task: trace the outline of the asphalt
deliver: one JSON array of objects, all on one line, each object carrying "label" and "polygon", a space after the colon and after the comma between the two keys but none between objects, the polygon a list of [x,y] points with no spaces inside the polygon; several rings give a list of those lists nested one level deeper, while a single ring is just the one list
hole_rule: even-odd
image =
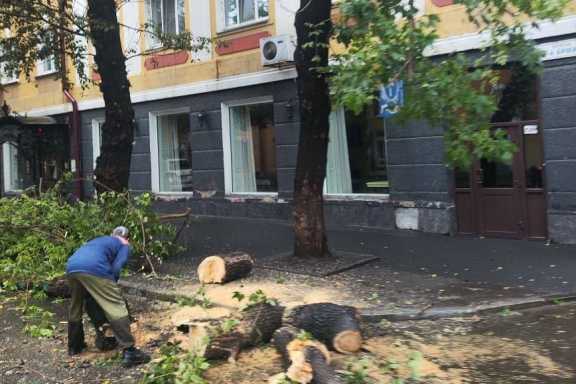
[{"label": "asphalt", "polygon": [[[378,296],[373,309],[368,315],[377,318],[416,318],[453,316],[484,311],[497,311],[503,308],[524,308],[548,304],[557,300],[568,301],[576,299],[576,247],[531,241],[454,237],[407,231],[388,231],[364,228],[332,228],[327,232],[331,249],[338,253],[376,256],[378,260],[332,277],[354,283],[350,287],[365,296]],[[181,240],[188,249],[185,253],[168,261],[160,268],[160,272],[173,275],[191,275],[199,261],[207,255],[242,250],[252,254],[259,263],[291,251],[293,236],[289,223],[274,220],[196,216],[189,219],[188,226],[182,233]]]}]

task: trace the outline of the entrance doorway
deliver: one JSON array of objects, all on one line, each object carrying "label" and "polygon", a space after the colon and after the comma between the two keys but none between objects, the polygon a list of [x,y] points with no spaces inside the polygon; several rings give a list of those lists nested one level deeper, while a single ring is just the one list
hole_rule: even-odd
[{"label": "entrance doorway", "polygon": [[493,162],[486,159],[477,159],[469,171],[456,171],[454,195],[456,206],[458,233],[517,239],[547,239],[546,202],[543,168],[544,163],[542,131],[538,121],[538,109],[537,78],[529,74],[521,68],[513,67],[500,70],[500,82],[497,90],[499,98],[498,110],[493,117],[492,129],[503,131],[508,140],[515,144],[517,150],[510,163]]},{"label": "entrance doorway", "polygon": [[475,161],[470,172],[456,172],[455,198],[458,221],[458,232],[462,234],[478,234],[488,237],[543,239],[547,238],[546,211],[546,199],[544,187],[542,139],[540,128],[535,120],[511,123],[495,124],[494,129],[505,131],[509,140],[515,144],[518,149],[510,163],[506,164],[482,159]]}]

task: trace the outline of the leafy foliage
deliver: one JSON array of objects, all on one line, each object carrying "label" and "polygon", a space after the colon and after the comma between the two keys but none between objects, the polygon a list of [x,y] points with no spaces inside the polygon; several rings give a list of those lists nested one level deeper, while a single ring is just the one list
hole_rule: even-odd
[{"label": "leafy foliage", "polygon": [[168,343],[160,348],[160,357],[150,364],[150,366],[140,384],[205,384],[209,383],[202,377],[204,373],[210,366],[206,359],[193,351],[184,353],[178,344]]},{"label": "leafy foliage", "polygon": [[36,305],[30,304],[26,304],[22,309],[22,319],[26,324],[24,327],[24,333],[32,337],[39,338],[49,338],[54,336],[55,326],[53,320],[54,314]]},{"label": "leafy foliage", "polygon": [[124,225],[130,229],[134,258],[144,254],[150,259],[160,260],[176,252],[179,248],[171,241],[174,237],[174,228],[159,222],[159,218],[151,208],[152,198],[150,194],[134,196],[112,192],[101,194],[89,201],[70,202],[63,198],[62,190],[63,182],[52,189],[35,197],[24,194],[17,197],[0,199],[0,279],[4,288],[9,289],[24,288],[23,284],[31,288],[63,274],[67,258],[83,243],[98,236],[109,234],[116,225]]},{"label": "leafy foliage", "polygon": [[197,289],[191,297],[182,297],[178,299],[177,303],[181,306],[199,306],[205,309],[212,308],[213,304],[209,297],[206,295],[206,287],[202,286]]},{"label": "leafy foliage", "polygon": [[[244,310],[256,305],[261,304],[278,305],[278,300],[273,298],[269,298],[265,293],[265,292],[260,289],[252,293],[248,297],[248,301],[245,305],[243,309]],[[240,302],[244,301],[246,299],[246,295],[239,291],[234,291],[232,297]]]},{"label": "leafy foliage", "polygon": [[528,72],[536,72],[540,65],[541,53],[535,49],[534,43],[526,38],[526,30],[542,19],[554,20],[560,17],[569,0],[544,1],[540,0],[456,0],[465,10],[471,24],[485,37],[486,44],[474,60],[458,54],[432,58],[433,44],[438,38],[437,28],[439,19],[436,15],[420,15],[413,1],[393,0],[342,0],[340,4],[341,16],[334,29],[335,40],[347,49],[334,57],[333,64],[329,69],[320,68],[330,73],[331,90],[335,102],[357,113],[374,102],[378,89],[397,80],[403,80],[406,88],[406,104],[397,118],[401,123],[410,119],[423,120],[445,129],[445,139],[448,164],[467,168],[474,157],[481,157],[504,162],[510,161],[515,148],[504,136],[504,132],[490,133],[490,120],[497,108],[498,99],[495,86],[498,79],[496,69],[515,61]]}]

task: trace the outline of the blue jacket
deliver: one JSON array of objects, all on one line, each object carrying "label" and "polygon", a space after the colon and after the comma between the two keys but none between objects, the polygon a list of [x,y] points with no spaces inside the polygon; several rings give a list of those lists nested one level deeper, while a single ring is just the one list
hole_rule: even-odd
[{"label": "blue jacket", "polygon": [[118,281],[121,269],[124,267],[131,253],[131,248],[128,244],[123,242],[120,238],[111,236],[103,236],[94,239],[86,243],[75,252],[68,260],[66,270],[67,274],[76,273],[85,273],[113,280]]}]

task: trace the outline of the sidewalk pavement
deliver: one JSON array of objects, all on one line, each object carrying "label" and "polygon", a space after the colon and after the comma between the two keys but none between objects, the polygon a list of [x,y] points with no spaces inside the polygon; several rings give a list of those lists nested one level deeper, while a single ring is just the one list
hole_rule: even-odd
[{"label": "sidewalk pavement", "polygon": [[[371,320],[456,316],[485,311],[495,311],[553,303],[576,300],[576,247],[529,241],[452,237],[412,232],[355,228],[329,229],[328,237],[331,248],[338,251],[378,256],[378,260],[363,266],[325,279],[344,283],[349,291],[372,302],[372,306],[364,311],[364,315]],[[290,225],[286,222],[256,219],[211,217],[193,217],[189,228],[182,240],[188,248],[187,252],[166,262],[160,269],[161,273],[194,279],[196,266],[202,258],[211,254],[241,250],[252,254],[257,261],[290,251],[293,241]],[[125,281],[125,286],[137,285],[139,290],[154,290],[154,284],[138,284],[133,277],[131,281]]]}]

